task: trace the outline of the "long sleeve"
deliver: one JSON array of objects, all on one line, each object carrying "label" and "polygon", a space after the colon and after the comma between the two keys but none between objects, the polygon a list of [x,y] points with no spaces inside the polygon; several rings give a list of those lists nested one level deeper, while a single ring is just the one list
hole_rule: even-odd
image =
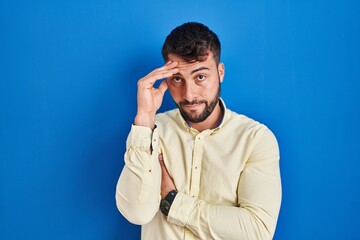
[{"label": "long sleeve", "polygon": [[133,125],[127,139],[126,145],[125,164],[118,181],[116,189],[116,203],[119,210],[126,219],[135,224],[143,225],[151,221],[157,212],[159,207],[160,197],[161,171],[158,160],[159,147],[158,143],[159,141],[156,127],[153,132],[149,128]]},{"label": "long sleeve", "polygon": [[178,193],[171,207],[168,218],[169,222],[189,229],[196,235],[202,239],[271,239],[274,234],[281,202],[281,185],[279,165],[279,154],[277,141],[271,131],[267,130],[255,140],[254,146],[242,172],[238,184],[238,206],[213,205],[202,200],[194,198],[182,193]]}]

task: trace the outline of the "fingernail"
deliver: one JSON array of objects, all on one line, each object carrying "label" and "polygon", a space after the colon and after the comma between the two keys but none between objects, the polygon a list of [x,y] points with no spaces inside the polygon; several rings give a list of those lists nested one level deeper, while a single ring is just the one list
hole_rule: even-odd
[{"label": "fingernail", "polygon": [[163,157],[161,153],[159,156],[159,160],[163,160]]},{"label": "fingernail", "polygon": [[173,61],[172,62],[171,60],[167,62],[167,65],[171,64]]}]

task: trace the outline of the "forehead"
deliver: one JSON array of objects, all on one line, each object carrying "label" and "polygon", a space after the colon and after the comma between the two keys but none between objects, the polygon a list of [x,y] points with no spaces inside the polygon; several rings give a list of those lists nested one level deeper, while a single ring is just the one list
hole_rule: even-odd
[{"label": "forehead", "polygon": [[179,63],[177,67],[178,68],[180,69],[180,72],[190,72],[195,69],[202,67],[206,67],[210,69],[216,68],[216,63],[213,57],[211,52],[210,52],[205,61],[200,61],[188,62],[176,55],[170,54],[168,56],[168,61],[178,62]]}]

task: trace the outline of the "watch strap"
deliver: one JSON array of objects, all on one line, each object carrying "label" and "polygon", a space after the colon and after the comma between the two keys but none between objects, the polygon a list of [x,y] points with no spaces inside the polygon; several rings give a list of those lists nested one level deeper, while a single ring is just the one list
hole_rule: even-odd
[{"label": "watch strap", "polygon": [[160,209],[162,213],[167,217],[170,210],[172,204],[176,196],[177,192],[176,190],[172,190],[166,195],[164,199],[161,200],[160,205]]}]

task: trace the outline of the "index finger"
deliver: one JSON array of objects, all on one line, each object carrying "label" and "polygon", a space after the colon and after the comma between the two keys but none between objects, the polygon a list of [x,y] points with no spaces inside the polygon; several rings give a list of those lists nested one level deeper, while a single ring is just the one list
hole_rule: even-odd
[{"label": "index finger", "polygon": [[161,67],[157,69],[161,70],[165,70],[175,68],[178,64],[179,63],[175,61],[171,61],[171,60],[169,61],[164,65]]},{"label": "index finger", "polygon": [[170,77],[174,74],[175,74],[180,70],[177,68],[178,62],[171,62],[164,65],[164,66],[154,70],[142,79],[146,81],[147,82],[152,83],[152,84],[159,80]]}]

